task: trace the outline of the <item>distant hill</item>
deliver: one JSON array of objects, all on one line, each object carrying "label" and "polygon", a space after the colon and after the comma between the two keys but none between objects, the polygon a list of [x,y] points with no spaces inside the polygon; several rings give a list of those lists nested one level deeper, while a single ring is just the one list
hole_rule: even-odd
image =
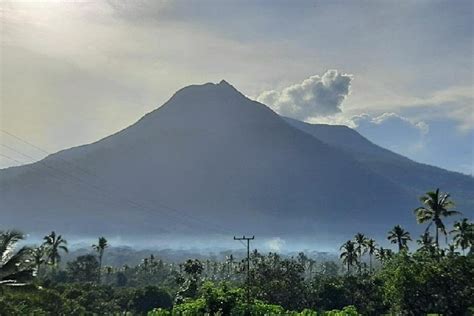
[{"label": "distant hill", "polygon": [[340,126],[312,125],[281,117],[264,105],[247,98],[223,80],[218,84],[195,85],[181,89],[165,104],[122,131],[94,143],[61,151],[33,164],[0,170],[1,228],[17,227],[29,232],[46,232],[53,229],[75,235],[98,234],[140,236],[151,236],[165,233],[186,235],[256,233],[262,236],[316,236],[327,241],[361,231],[381,236],[394,224],[415,225],[411,210],[418,205],[417,195],[436,186],[451,191],[459,204],[472,210],[474,195],[474,180],[470,177],[414,162],[371,143],[353,130]]}]

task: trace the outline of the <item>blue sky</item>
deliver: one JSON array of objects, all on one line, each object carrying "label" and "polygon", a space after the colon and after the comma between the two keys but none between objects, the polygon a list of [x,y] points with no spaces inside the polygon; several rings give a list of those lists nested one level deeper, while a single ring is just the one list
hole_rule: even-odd
[{"label": "blue sky", "polygon": [[[473,48],[473,1],[467,1],[129,1],[5,1],[1,2],[1,82],[2,95],[0,122],[2,128],[50,151],[94,141],[123,128],[163,103],[178,89],[189,84],[227,80],[246,95],[266,103],[280,113],[310,122],[349,125],[376,143],[419,161],[470,174],[474,171]],[[0,152],[16,161],[0,156],[0,168],[41,158],[44,154],[2,133],[0,142],[28,154],[22,155],[2,147]]]}]

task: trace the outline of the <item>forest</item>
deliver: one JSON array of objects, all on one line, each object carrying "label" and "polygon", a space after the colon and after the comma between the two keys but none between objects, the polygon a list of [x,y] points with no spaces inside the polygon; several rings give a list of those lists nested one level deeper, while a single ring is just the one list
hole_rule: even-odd
[{"label": "forest", "polygon": [[191,258],[182,262],[174,262],[150,255],[136,265],[111,266],[102,264],[111,246],[105,237],[99,237],[88,254],[81,255],[68,262],[61,261],[69,250],[66,238],[54,231],[45,235],[41,245],[26,245],[25,234],[14,229],[0,232],[0,315],[147,315],[151,316],[180,315],[429,315],[471,315],[474,311],[474,224],[459,210],[455,210],[451,196],[437,189],[420,197],[421,205],[413,210],[407,210],[420,225],[420,233],[413,234],[397,224],[387,234],[387,240],[393,245],[393,249],[382,247],[365,232],[354,232],[354,238],[341,244],[338,261],[319,261],[302,252],[294,256],[275,253],[261,253],[256,249],[251,250],[249,258],[230,254],[224,260],[200,259]]}]

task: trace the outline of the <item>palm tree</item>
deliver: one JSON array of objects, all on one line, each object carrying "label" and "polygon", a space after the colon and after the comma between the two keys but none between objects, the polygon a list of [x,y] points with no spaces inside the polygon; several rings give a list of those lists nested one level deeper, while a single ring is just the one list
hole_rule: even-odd
[{"label": "palm tree", "polygon": [[228,277],[231,277],[233,270],[234,262],[234,258],[232,254],[228,255],[230,256],[226,256],[226,261]]},{"label": "palm tree", "polygon": [[354,265],[354,264],[358,264],[358,257],[356,249],[355,244],[353,241],[349,240],[347,242],[343,244],[340,248],[341,251],[340,258],[343,259],[343,263],[347,265],[347,273],[350,274],[350,267]]},{"label": "palm tree", "polygon": [[105,281],[107,284],[110,283],[110,276],[112,275],[113,271],[113,267],[111,266],[107,266],[105,267],[106,275],[106,281]]},{"label": "palm tree", "polygon": [[462,249],[463,255],[465,255],[465,249],[470,248],[468,247],[473,247],[474,243],[474,223],[469,223],[467,218],[463,218],[460,222],[455,222],[454,229],[449,233],[454,234],[453,241],[455,246]]},{"label": "palm tree", "polygon": [[365,255],[366,249],[366,243],[368,239],[366,238],[364,234],[360,233],[357,233],[354,237],[354,242],[356,245],[356,250],[359,256],[360,257],[362,257],[364,253]]},{"label": "palm tree", "polygon": [[460,254],[458,253],[460,252],[456,252],[456,246],[452,244],[448,245],[447,249],[444,250],[445,255],[452,258]]},{"label": "palm tree", "polygon": [[299,252],[297,258],[297,260],[302,267],[304,272],[304,276],[306,277],[307,273],[307,264],[309,259],[305,253],[303,252]]},{"label": "palm tree", "polygon": [[367,239],[365,246],[366,246],[366,250],[369,255],[369,271],[372,272],[372,258],[375,253],[377,248],[375,247],[377,246],[375,240],[373,239]]},{"label": "palm tree", "polygon": [[367,239],[364,234],[360,233],[357,233],[354,237],[354,242],[356,246],[356,251],[359,257],[358,272],[361,273],[361,272],[362,265],[361,267],[362,260],[362,256],[365,254],[366,250],[366,245]]},{"label": "palm tree", "polygon": [[418,250],[419,251],[424,251],[432,254],[433,252],[434,254],[435,249],[433,245],[433,238],[428,231],[425,231],[424,234],[420,235],[420,239],[417,240],[417,242],[420,246]]},{"label": "palm tree", "polygon": [[314,259],[310,258],[307,260],[309,261],[308,265],[308,269],[309,279],[312,279],[313,275],[314,265],[315,267],[316,261]]},{"label": "palm tree", "polygon": [[0,231],[0,286],[18,286],[25,285],[25,282],[30,281],[33,277],[34,270],[31,263],[30,257],[31,253],[31,249],[25,246],[21,248],[15,253],[14,250],[16,243],[24,239],[24,235],[18,231],[12,230],[10,231]]},{"label": "palm tree", "polygon": [[376,255],[375,253],[377,259],[382,263],[384,263],[387,258],[386,253],[386,249],[382,247],[378,248],[380,249],[377,249]]},{"label": "palm tree", "polygon": [[45,259],[46,253],[44,246],[40,246],[38,247],[33,249],[32,252],[32,257],[34,264],[36,272],[36,275],[40,275],[40,273],[41,265],[45,263]]},{"label": "palm tree", "polygon": [[390,249],[386,249],[382,247],[380,247],[375,254],[378,260],[382,263],[386,262],[389,259],[393,256],[393,251]]},{"label": "palm tree", "polygon": [[[107,249],[108,245],[107,241],[105,237],[99,237],[97,246],[96,244],[92,245],[93,249],[98,253],[99,263],[98,283],[100,283],[101,277],[101,275],[102,261],[105,249],[106,247]],[[154,258],[155,257],[150,257],[150,259],[153,263]]]},{"label": "palm tree", "polygon": [[398,244],[399,250],[399,252],[404,249],[408,249],[407,242],[412,240],[411,239],[409,232],[405,231],[400,225],[396,225],[392,230],[388,232],[388,237],[386,238],[392,242],[390,243],[397,244]]},{"label": "palm tree", "polygon": [[61,259],[60,250],[65,251],[63,252],[68,253],[67,241],[63,239],[61,235],[57,235],[53,230],[50,235],[45,236],[43,246],[45,247],[48,259],[54,270]]},{"label": "palm tree", "polygon": [[420,198],[420,200],[423,206],[419,207],[414,210],[418,223],[424,223],[429,221],[429,224],[426,229],[427,232],[434,222],[435,230],[435,244],[436,248],[439,248],[439,230],[447,237],[446,229],[442,219],[443,218],[459,214],[461,213],[451,209],[455,204],[449,199],[450,195],[448,194],[440,194],[439,188],[434,192],[430,191]]}]

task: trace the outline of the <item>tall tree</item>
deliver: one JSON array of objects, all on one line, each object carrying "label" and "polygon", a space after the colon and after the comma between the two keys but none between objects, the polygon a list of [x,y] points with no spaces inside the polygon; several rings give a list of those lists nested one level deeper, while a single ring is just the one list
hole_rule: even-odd
[{"label": "tall tree", "polygon": [[398,244],[399,252],[404,249],[408,249],[407,242],[412,240],[411,239],[409,232],[405,231],[400,225],[396,225],[392,230],[388,232],[388,237],[386,238],[392,242],[390,243],[397,244]]},{"label": "tall tree", "polygon": [[393,253],[391,249],[388,249],[381,247],[379,248],[378,248],[375,254],[378,260],[383,264],[393,256]]},{"label": "tall tree", "polygon": [[[93,244],[92,246],[93,248],[98,254],[99,263],[98,268],[98,282],[100,285],[101,279],[101,272],[103,256],[106,248],[108,247],[108,243],[105,237],[99,237],[98,242],[97,244]],[[150,260],[154,260],[154,257],[151,257]]]},{"label": "tall tree", "polygon": [[451,244],[444,250],[444,255],[448,256],[449,257],[453,257],[460,254],[458,253],[460,252],[456,252],[457,247],[455,245]]},{"label": "tall tree", "polygon": [[307,273],[307,264],[309,260],[309,259],[305,253],[303,252],[299,252],[297,257],[297,261],[300,263],[303,268],[305,273],[304,272],[305,277]]},{"label": "tall tree", "polygon": [[353,241],[349,240],[343,244],[340,248],[341,252],[340,257],[343,261],[344,264],[347,265],[347,273],[350,274],[350,267],[356,264],[358,264],[358,256],[355,244]]},{"label": "tall tree", "polygon": [[363,234],[361,233],[357,233],[354,237],[354,241],[356,245],[356,250],[360,258],[361,257],[365,254],[366,250],[367,237]]},{"label": "tall tree", "polygon": [[417,251],[428,252],[426,253],[433,254],[436,250],[436,249],[434,245],[434,238],[430,235],[429,231],[425,231],[420,237],[417,241],[418,245],[420,246]]},{"label": "tall tree", "polygon": [[[308,260],[308,271],[309,279],[312,279],[313,275],[314,265],[315,267],[316,261],[314,259],[310,258]],[[324,272],[326,271],[326,267],[325,266],[323,270]]]},{"label": "tall tree", "polygon": [[372,258],[375,253],[377,249],[376,247],[377,247],[376,243],[374,239],[367,239],[366,244],[366,250],[369,256],[369,271],[372,272]]},{"label": "tall tree", "polygon": [[231,253],[229,256],[226,256],[227,273],[227,277],[231,278],[230,277],[232,276],[234,264],[234,257]]},{"label": "tall tree", "polygon": [[90,254],[78,256],[75,260],[67,263],[67,269],[68,276],[72,281],[77,282],[96,282],[98,278],[98,268],[99,264],[96,256]]},{"label": "tall tree", "polygon": [[435,192],[429,191],[423,196],[419,198],[423,206],[419,207],[414,210],[418,223],[422,223],[429,222],[429,223],[425,231],[429,231],[430,227],[434,224],[435,230],[435,245],[439,250],[439,232],[441,232],[447,237],[445,226],[443,222],[443,218],[444,218],[462,213],[451,209],[454,207],[454,202],[449,199],[450,195],[446,193],[447,194],[441,194],[439,188]]},{"label": "tall tree", "polygon": [[361,233],[357,233],[354,237],[354,242],[356,246],[356,251],[358,255],[359,259],[358,266],[358,272],[361,273],[361,269],[362,257],[365,253],[367,249],[366,250],[366,245],[367,239],[365,235]]},{"label": "tall tree", "polygon": [[474,223],[469,223],[467,218],[463,218],[460,222],[455,222],[454,228],[450,233],[454,235],[453,240],[455,246],[462,249],[463,255],[465,254],[465,249],[474,247]]},{"label": "tall tree", "polygon": [[16,252],[13,250],[18,242],[24,239],[24,235],[18,231],[12,230],[10,231],[0,231],[0,286],[16,286],[23,285],[32,279],[34,270],[31,264],[30,255],[31,257],[31,249],[27,247],[22,247]]},{"label": "tall tree", "polygon": [[53,230],[51,233],[43,238],[44,242],[43,244],[46,250],[48,260],[52,267],[56,268],[61,259],[60,251],[61,250],[68,254],[67,242],[61,235],[57,235]]},{"label": "tall tree", "polygon": [[44,246],[40,246],[35,248],[32,250],[32,257],[35,267],[37,277],[38,276],[41,274],[41,266],[45,263],[45,259],[46,253]]}]

